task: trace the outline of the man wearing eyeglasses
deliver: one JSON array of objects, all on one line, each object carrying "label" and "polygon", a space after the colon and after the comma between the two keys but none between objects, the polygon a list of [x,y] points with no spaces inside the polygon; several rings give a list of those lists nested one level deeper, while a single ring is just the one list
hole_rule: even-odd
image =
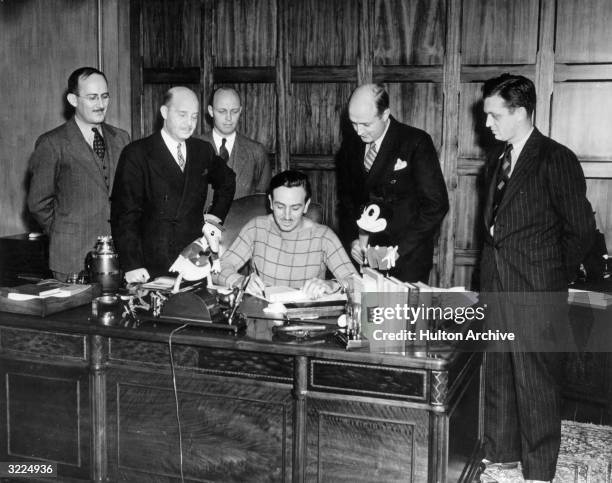
[{"label": "man wearing eyeglasses", "polygon": [[81,271],[84,267],[84,259],[95,243],[98,235],[111,235],[110,218],[110,196],[117,161],[122,150],[130,141],[128,133],[104,122],[110,99],[106,77],[101,71],[91,67],[80,67],[68,77],[67,101],[74,110],[74,115],[64,124],[40,136],[36,142],[34,152],[30,160],[30,187],[28,195],[28,206],[32,215],[49,237],[49,265],[56,278],[64,280],[68,274]]}]

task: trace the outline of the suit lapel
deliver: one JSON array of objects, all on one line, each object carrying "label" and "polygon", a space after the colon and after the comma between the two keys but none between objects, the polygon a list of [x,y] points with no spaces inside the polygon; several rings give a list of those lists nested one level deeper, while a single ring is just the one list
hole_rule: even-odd
[{"label": "suit lapel", "polygon": [[95,155],[93,151],[86,141],[73,116],[66,124],[67,129],[66,132],[68,143],[68,151],[71,153],[72,157],[90,177],[106,191],[107,189],[103,176],[102,169],[99,162],[95,159]]},{"label": "suit lapel", "polygon": [[238,186],[238,179],[241,179],[242,173],[246,168],[245,163],[238,163],[241,159],[243,146],[241,140],[241,136],[238,132],[236,134],[233,147],[230,157],[228,161],[228,166],[235,172],[236,176],[236,183]]},{"label": "suit lapel", "polygon": [[197,193],[199,190],[198,182],[202,183],[200,170],[198,170],[199,163],[195,160],[202,157],[202,153],[199,152],[194,145],[191,139],[187,139],[185,143],[186,144],[187,160],[185,167],[183,188],[181,196],[181,200],[177,209],[177,216],[183,209],[184,204],[185,204],[190,193]]},{"label": "suit lapel", "polygon": [[113,185],[117,162],[119,158],[120,152],[120,148],[118,143],[116,134],[111,131],[106,124],[102,124],[102,129],[106,147],[106,155],[108,162],[108,166],[110,179],[109,188],[109,192],[111,192]]},{"label": "suit lapel", "polygon": [[367,178],[367,186],[374,186],[380,184],[380,179],[385,177],[393,165],[392,153],[396,152],[397,148],[397,122],[391,117],[389,126],[381,144],[378,152]]},{"label": "suit lapel", "polygon": [[524,182],[533,170],[537,164],[540,140],[542,136],[535,127],[532,133],[525,144],[518,158],[514,169],[507,185],[502,199],[498,208],[498,214],[502,211],[514,197],[520,189]]}]

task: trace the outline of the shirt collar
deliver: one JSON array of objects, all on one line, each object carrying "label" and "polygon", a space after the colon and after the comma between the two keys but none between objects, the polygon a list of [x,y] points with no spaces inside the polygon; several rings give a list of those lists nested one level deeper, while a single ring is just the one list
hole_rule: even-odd
[{"label": "shirt collar", "polygon": [[[177,163],[178,165],[177,146],[180,143],[168,134],[164,128],[161,128],[161,134],[162,138],[168,149]],[[185,160],[187,159],[187,157],[185,141],[181,141],[181,151]]]},{"label": "shirt collar", "polygon": [[[376,140],[372,143],[376,146],[376,152],[379,152],[382,141],[383,141],[390,124],[390,118],[388,118],[387,121],[385,128],[381,136]],[[370,145],[372,144],[371,142]]]},{"label": "shirt collar", "polygon": [[73,116],[78,127],[88,144],[93,145],[93,140],[94,136],[92,128],[97,128],[101,136],[103,136],[103,130],[101,124],[91,124],[81,120],[77,116]]},{"label": "shirt collar", "polygon": [[522,139],[517,142],[512,144],[512,158],[513,164],[514,164],[520,155],[520,154],[532,132],[533,132],[534,128],[532,127],[529,131]]},{"label": "shirt collar", "polygon": [[231,154],[236,137],[236,131],[229,135],[220,135],[213,127],[212,135],[216,148],[217,153],[222,145],[222,139],[225,138],[226,140],[226,148],[229,154]]}]

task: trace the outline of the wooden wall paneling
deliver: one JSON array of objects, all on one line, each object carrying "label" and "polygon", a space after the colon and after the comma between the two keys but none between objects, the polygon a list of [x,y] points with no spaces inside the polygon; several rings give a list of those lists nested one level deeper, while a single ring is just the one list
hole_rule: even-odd
[{"label": "wooden wall paneling", "polygon": [[395,65],[425,65],[442,64],[445,50],[445,22],[446,0],[441,0],[375,0],[375,28],[373,32],[374,64]]},{"label": "wooden wall paneling", "polygon": [[218,0],[216,4],[216,15],[215,19],[216,35],[216,49],[213,53],[216,60],[216,66],[275,66],[277,54],[277,2],[273,0]]},{"label": "wooden wall paneling", "polygon": [[130,58],[130,3],[118,0],[107,0],[101,3],[102,10],[101,15],[102,27],[101,40],[102,62],[101,68],[107,77],[111,99],[111,103],[107,112],[106,121],[123,129],[130,131],[131,127],[131,87],[130,70],[125,68],[126,60]]},{"label": "wooden wall paneling", "polygon": [[359,47],[356,61],[357,67],[357,84],[359,85],[372,82],[373,51],[372,38],[373,25],[374,21],[373,17],[370,13],[373,7],[371,3],[375,0],[359,0],[358,4],[359,8],[358,29],[358,37]]},{"label": "wooden wall paneling", "polygon": [[144,68],[179,67],[191,67],[200,65],[201,51],[201,18],[202,0],[175,0],[171,2],[164,0],[148,0],[142,3],[142,52]]},{"label": "wooden wall paneling", "polygon": [[340,146],[342,139],[342,129],[351,129],[345,114],[348,99],[355,85],[350,83],[297,83],[291,85],[291,91],[288,125],[290,136],[289,142],[291,154],[304,155],[311,158],[309,175],[313,186],[313,200],[323,205],[325,223],[337,228],[337,218],[336,214],[337,194],[334,171],[330,163]]},{"label": "wooden wall paneling", "polygon": [[64,122],[64,97],[68,75],[76,68],[86,65],[97,66],[97,9],[95,0],[77,2],[66,0],[51,2],[40,0],[8,0],[0,3],[0,90],[3,94],[3,114],[0,118],[0,167],[3,173],[0,180],[0,236],[21,233],[30,230],[30,221],[26,212],[26,182],[28,161],[38,136]]},{"label": "wooden wall paneling", "polygon": [[442,171],[446,182],[449,199],[449,210],[441,225],[438,253],[435,266],[439,276],[438,286],[451,286],[454,276],[455,262],[455,218],[460,211],[455,211],[458,186],[458,123],[460,80],[460,33],[459,22],[454,19],[460,18],[461,0],[449,0],[446,5],[445,28],[446,33],[445,44],[446,49],[444,59],[443,96],[442,147],[440,154]]},{"label": "wooden wall paneling", "polygon": [[458,153],[461,159],[483,159],[486,155],[486,150],[496,142],[489,129],[485,127],[486,118],[483,111],[482,92],[482,83],[466,83],[462,82],[460,86],[460,94],[458,118]]},{"label": "wooden wall paneling", "polygon": [[455,246],[458,249],[479,249],[481,244],[482,230],[482,216],[480,198],[481,189],[479,177],[470,175],[471,176],[459,176],[456,194],[456,202],[455,206],[457,215],[454,220]]},{"label": "wooden wall paneling", "polygon": [[292,154],[323,154],[333,156],[340,147],[341,139],[341,121],[348,122],[342,115],[345,110],[350,94],[355,86],[349,83],[296,83],[291,86],[290,106],[288,123],[290,135],[290,149]]},{"label": "wooden wall paneling", "polygon": [[391,114],[400,121],[424,130],[430,134],[435,146],[439,152],[442,142],[443,85],[434,83],[386,83],[390,99]]},{"label": "wooden wall paneling", "polygon": [[549,133],[550,125],[550,106],[553,90],[554,68],[554,43],[555,21],[555,0],[540,0],[539,44],[536,63],[536,70],[534,82],[537,95],[537,99],[535,113],[535,123],[539,130],[544,133]]},{"label": "wooden wall paneling", "polygon": [[[276,94],[274,84],[268,84],[262,83],[252,84],[243,83],[239,84],[224,84],[224,85],[233,87],[239,94],[242,104],[242,111],[237,130],[241,133],[261,143],[265,146],[269,153],[274,153],[276,146],[276,130],[275,121],[277,109]],[[212,129],[212,120],[207,117],[208,124],[204,127],[207,131]],[[208,103],[210,100],[211,91],[205,94]]]},{"label": "wooden wall paneling", "polygon": [[608,253],[612,253],[612,183],[610,179],[587,179],[587,196],[592,205],[598,229],[604,234],[607,243]]},{"label": "wooden wall paneling", "polygon": [[603,160],[612,161],[612,136],[610,136],[610,125],[612,125],[612,82],[568,82],[555,84],[552,104],[551,127],[551,136],[556,140],[566,145],[571,149],[583,160]]},{"label": "wooden wall paneling", "polygon": [[276,82],[277,108],[276,122],[277,136],[276,161],[276,171],[280,172],[289,168],[290,162],[289,127],[288,125],[289,111],[289,91],[291,80],[290,55],[288,46],[289,40],[288,24],[289,25],[291,3],[290,0],[277,0],[277,6],[278,10],[276,27],[277,31]]},{"label": "wooden wall paneling", "polygon": [[[145,84],[143,87],[143,101],[142,105],[143,119],[143,132],[141,137],[145,137],[150,135],[161,128],[163,124],[163,119],[161,118],[160,109],[162,102],[164,93],[174,85],[168,84]],[[189,84],[181,84],[191,89],[200,97],[201,95],[201,89],[199,85]],[[202,132],[202,123],[198,123],[194,134],[198,134]],[[203,109],[202,105],[199,109]]]},{"label": "wooden wall paneling", "polygon": [[538,40],[538,16],[539,1],[533,0],[463,0],[461,52],[463,64],[514,64],[535,63]]},{"label": "wooden wall paneling", "polygon": [[142,48],[143,38],[142,33],[144,29],[142,14],[142,4],[143,0],[130,0],[130,56],[131,96],[131,132],[133,140],[142,137],[144,132],[143,117],[144,110],[143,101],[143,67]]},{"label": "wooden wall paneling", "polygon": [[358,50],[358,39],[359,31],[356,27],[359,23],[359,3],[349,0],[303,0],[292,4],[289,32],[289,49],[292,66],[331,66],[354,65]]},{"label": "wooden wall paneling", "polygon": [[336,174],[334,170],[310,169],[302,169],[308,176],[311,183],[312,193],[312,201],[318,203],[322,206],[323,214],[322,223],[330,227],[337,232],[338,228],[338,219],[336,211],[338,202],[336,184]]},{"label": "wooden wall paneling", "polygon": [[612,62],[612,31],[610,27],[612,20],[612,3],[607,0],[590,0],[586,2],[576,2],[572,0],[557,0],[555,56],[557,62],[578,63],[589,63]]},{"label": "wooden wall paneling", "polygon": [[214,65],[215,61],[214,54],[216,50],[216,16],[217,8],[215,0],[203,0],[204,2],[201,11],[201,19],[202,27],[200,69],[200,77],[202,112],[201,119],[202,121],[200,129],[201,132],[208,130],[207,119],[208,121],[207,107],[209,99],[214,87]]}]

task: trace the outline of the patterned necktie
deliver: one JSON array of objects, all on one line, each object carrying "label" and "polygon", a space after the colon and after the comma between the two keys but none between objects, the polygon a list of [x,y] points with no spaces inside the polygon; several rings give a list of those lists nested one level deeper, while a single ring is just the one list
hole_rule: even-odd
[{"label": "patterned necktie", "polygon": [[375,143],[371,143],[364,160],[364,166],[367,172],[368,171],[370,170],[376,157],[377,153],[377,151]]},{"label": "patterned necktie", "polygon": [[229,158],[229,153],[226,147],[226,143],[227,139],[223,137],[221,146],[219,150],[219,156],[226,162]]},{"label": "patterned necktie", "polygon": [[509,180],[511,169],[511,153],[513,148],[512,144],[507,144],[503,154],[501,167],[498,173],[496,187],[493,204],[493,223],[495,219],[499,205],[502,201],[504,192]]},{"label": "patterned necktie", "polygon": [[102,160],[104,159],[106,149],[104,140],[97,128],[93,127],[92,130],[94,134],[93,145],[93,149],[97,156]]},{"label": "patterned necktie", "polygon": [[182,172],[183,171],[184,171],[185,164],[186,162],[181,150],[181,144],[180,142],[177,146],[177,158],[179,166]]}]

